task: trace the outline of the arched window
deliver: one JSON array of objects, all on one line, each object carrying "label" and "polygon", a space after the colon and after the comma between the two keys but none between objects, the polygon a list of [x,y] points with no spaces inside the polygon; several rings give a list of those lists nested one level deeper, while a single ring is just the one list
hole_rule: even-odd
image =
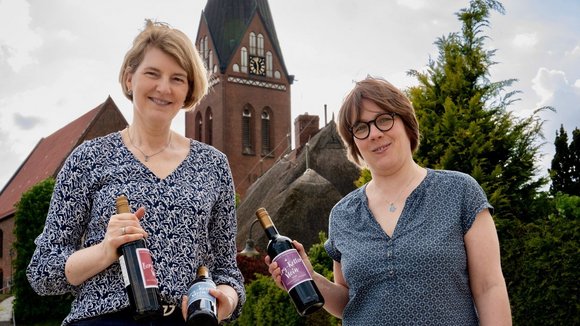
[{"label": "arched window", "polygon": [[248,56],[247,49],[244,47],[242,47],[241,50],[241,70],[243,73],[247,73],[248,71]]},{"label": "arched window", "polygon": [[199,112],[198,111],[195,117],[195,140],[202,141],[202,129],[203,125],[201,113]]},{"label": "arched window", "polygon": [[266,74],[268,77],[272,77],[273,73],[272,74],[273,66],[273,56],[271,52],[269,50],[266,54]]},{"label": "arched window", "polygon": [[258,44],[257,43],[258,51],[258,56],[264,57],[264,38],[262,34],[258,34],[257,38]]},{"label": "arched window", "polygon": [[272,146],[271,127],[271,123],[270,118],[271,118],[268,107],[262,111],[261,117],[261,130],[262,136],[261,147],[262,145],[261,152],[262,156],[271,156]]},{"label": "arched window", "polygon": [[207,58],[208,57],[209,49],[208,42],[208,38],[206,35],[204,38],[204,54],[203,52],[204,58]]},{"label": "arched window", "polygon": [[210,107],[208,107],[205,114],[205,141],[207,144],[211,145],[214,143],[212,142],[213,136],[213,116],[212,111]]},{"label": "arched window", "polygon": [[252,116],[252,109],[247,105],[243,108],[242,117],[242,154],[249,155],[253,155],[254,153],[253,139],[252,135],[253,131]]},{"label": "arched window", "polygon": [[250,55],[255,55],[256,53],[256,36],[254,32],[251,32],[249,36],[249,43],[250,51]]},{"label": "arched window", "polygon": [[211,72],[213,67],[213,52],[211,49],[209,52],[208,63],[209,61],[208,67],[208,71]]}]

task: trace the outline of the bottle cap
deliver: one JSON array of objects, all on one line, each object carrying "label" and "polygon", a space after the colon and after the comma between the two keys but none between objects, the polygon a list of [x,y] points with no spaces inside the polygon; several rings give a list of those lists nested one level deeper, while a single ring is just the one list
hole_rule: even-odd
[{"label": "bottle cap", "polygon": [[197,270],[197,277],[209,277],[209,271],[207,267],[203,265],[200,265]]},{"label": "bottle cap", "polygon": [[268,213],[265,208],[262,207],[257,209],[256,213],[255,213],[263,228],[265,229],[273,226],[273,223]]},{"label": "bottle cap", "polygon": [[121,195],[116,198],[116,209],[117,213],[128,213],[130,212],[128,200],[126,196],[125,195]]}]

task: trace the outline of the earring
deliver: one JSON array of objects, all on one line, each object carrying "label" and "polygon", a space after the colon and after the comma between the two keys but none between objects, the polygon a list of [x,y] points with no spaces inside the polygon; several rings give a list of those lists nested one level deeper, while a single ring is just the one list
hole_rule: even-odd
[{"label": "earring", "polygon": [[128,90],[128,92],[127,92],[129,96],[132,96],[133,94],[132,90]]}]

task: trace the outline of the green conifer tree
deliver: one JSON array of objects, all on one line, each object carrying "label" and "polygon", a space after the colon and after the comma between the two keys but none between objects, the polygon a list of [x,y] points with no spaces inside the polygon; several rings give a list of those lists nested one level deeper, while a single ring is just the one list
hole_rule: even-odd
[{"label": "green conifer tree", "polygon": [[550,188],[551,193],[554,194],[558,192],[566,192],[569,186],[570,181],[571,163],[571,157],[568,145],[568,136],[562,124],[558,132],[557,130],[554,143],[555,149],[555,153],[551,163],[551,169],[549,169],[550,178],[552,182]]},{"label": "green conifer tree", "polygon": [[490,81],[490,67],[496,63],[492,59],[496,50],[486,50],[484,28],[489,27],[488,18],[492,9],[503,14],[504,8],[500,2],[493,0],[472,0],[469,7],[455,14],[462,23],[462,31],[439,38],[435,43],[440,51],[437,60],[429,60],[427,72],[412,70],[408,72],[419,80],[419,85],[408,90],[409,96],[416,110],[421,129],[421,143],[415,158],[421,165],[432,168],[456,170],[470,174],[482,185],[495,209],[503,218],[528,220],[535,216],[530,210],[530,203],[547,180],[536,176],[539,168],[534,163],[538,161],[542,122],[536,113],[525,119],[519,119],[505,109],[516,100],[517,91],[505,92],[506,88],[511,86],[516,80],[512,79],[495,82]]}]

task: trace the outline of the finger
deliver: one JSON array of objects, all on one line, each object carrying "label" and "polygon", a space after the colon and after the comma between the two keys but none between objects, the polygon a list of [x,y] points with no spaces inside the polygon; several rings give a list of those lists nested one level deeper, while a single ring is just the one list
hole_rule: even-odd
[{"label": "finger", "polygon": [[219,321],[220,321],[224,319],[228,312],[233,310],[233,307],[231,307],[231,303],[226,294],[222,291],[218,289],[209,289],[209,294],[216,298],[218,311],[217,310],[218,316],[217,315]]},{"label": "finger", "polygon": [[182,310],[182,314],[185,320],[187,318],[188,298],[186,295],[183,295],[182,298],[182,306],[181,304]]},{"label": "finger", "polygon": [[273,274],[278,268],[278,264],[275,262],[272,263],[268,265],[268,270],[270,274]]},{"label": "finger", "polygon": [[139,220],[143,218],[145,214],[145,210],[146,211],[144,207],[141,207],[134,213],[135,215]]},{"label": "finger", "polygon": [[294,239],[293,244],[297,250],[299,254],[303,260],[308,259],[308,258],[303,245],[299,242],[295,240]]},{"label": "finger", "polygon": [[299,242],[295,240],[293,240],[293,244],[298,251],[301,252],[299,251],[304,251],[304,249],[303,245]]},{"label": "finger", "polygon": [[264,260],[266,264],[266,265],[270,265],[271,261],[270,257],[267,255],[266,255],[264,259]]}]

